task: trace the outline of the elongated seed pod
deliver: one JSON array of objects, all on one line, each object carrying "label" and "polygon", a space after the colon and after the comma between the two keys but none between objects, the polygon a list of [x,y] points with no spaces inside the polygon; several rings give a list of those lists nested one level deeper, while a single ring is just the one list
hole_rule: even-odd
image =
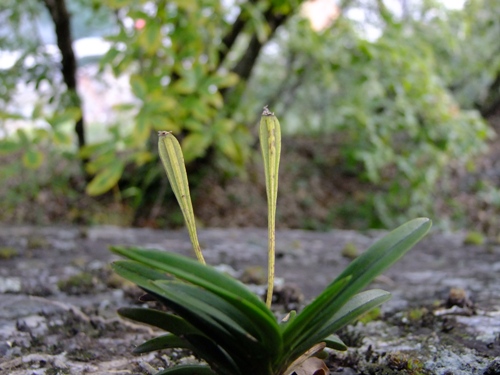
[{"label": "elongated seed pod", "polygon": [[261,147],[264,163],[267,199],[268,203],[268,287],[266,299],[267,306],[271,306],[274,284],[275,254],[275,224],[277,200],[278,188],[278,177],[281,147],[281,131],[279,122],[274,113],[270,112],[266,105],[262,114],[260,122],[260,139]]},{"label": "elongated seed pod", "polygon": [[201,263],[206,264],[199,244],[196,230],[194,213],[191,200],[189,187],[186,169],[181,147],[177,139],[173,136],[171,132],[163,131],[158,131],[159,138],[158,143],[159,154],[171,186],[182,212],[189,234],[192,245],[197,258]]}]

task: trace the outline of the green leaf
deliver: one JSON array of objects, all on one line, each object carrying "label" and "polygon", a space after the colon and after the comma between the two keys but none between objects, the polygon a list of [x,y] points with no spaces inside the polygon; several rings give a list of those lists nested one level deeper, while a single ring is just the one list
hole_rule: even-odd
[{"label": "green leaf", "polygon": [[[351,263],[317,298],[330,303],[318,304],[314,301],[303,310],[286,328],[284,334],[285,351],[290,347],[296,347],[323,327],[326,322],[351,298],[370,283],[373,279],[384,271],[400,258],[428,232],[432,224],[431,220],[424,218],[419,218],[411,221],[394,230],[371,246],[367,251]],[[345,284],[339,289],[334,287],[340,283]],[[330,292],[330,288],[334,288],[335,293]],[[306,316],[303,320],[302,315]]]},{"label": "green leaf", "polygon": [[53,133],[53,139],[55,144],[62,145],[69,145],[72,143],[72,139],[70,135],[66,133],[61,131],[55,130]]},{"label": "green leaf", "polygon": [[[223,352],[213,340],[205,336],[198,330],[184,319],[170,314],[150,309],[127,308],[119,310],[120,314],[128,318],[167,330],[183,338],[192,346],[195,352],[213,366],[221,369],[221,374],[226,374],[230,375],[238,373],[237,367],[227,353]],[[166,276],[139,264],[135,262],[127,261],[120,261],[113,264],[113,269],[121,276],[133,282],[152,293],[158,300],[168,306],[172,306],[170,301],[166,301],[161,295],[162,291],[152,283],[150,277],[164,279]]]},{"label": "green leaf", "polygon": [[326,347],[336,350],[341,351],[346,351],[348,348],[345,344],[337,335],[333,334],[323,339],[320,340],[326,343]]},{"label": "green leaf", "polygon": [[43,155],[40,151],[32,150],[28,150],[23,154],[22,159],[23,163],[26,168],[33,169],[33,170],[38,169],[41,165],[43,161]]},{"label": "green leaf", "polygon": [[237,280],[220,272],[209,266],[205,266],[193,259],[177,254],[155,250],[150,250],[138,248],[127,248],[120,246],[109,247],[113,252],[130,259],[166,273],[223,296],[229,293],[242,299],[255,306],[271,318],[275,319],[273,314],[257,296],[253,293],[243,284]]},{"label": "green leaf", "polygon": [[378,289],[374,289],[359,293],[353,297],[337,311],[334,316],[324,324],[324,327],[317,333],[317,337],[329,335],[355,320],[363,314],[387,301],[391,298],[391,294],[386,291]]},{"label": "green leaf", "polygon": [[88,173],[95,174],[107,168],[116,161],[116,157],[115,150],[109,148],[107,149],[103,147],[102,152],[97,158],[87,163],[85,167]]},{"label": "green leaf", "polygon": [[183,140],[182,145],[184,156],[186,161],[191,161],[199,157],[204,155],[206,151],[212,140],[211,134],[207,132],[208,133],[191,133],[186,136]]},{"label": "green leaf", "polygon": [[167,334],[152,339],[145,342],[134,349],[134,354],[141,354],[164,349],[171,348],[180,348],[192,350],[194,349],[192,345],[184,339],[172,334]]},{"label": "green leaf", "polygon": [[246,316],[225,300],[216,294],[205,290],[197,286],[188,285],[178,281],[160,281],[152,282],[161,289],[163,293],[162,296],[165,296],[164,292],[167,292],[171,300],[180,305],[187,306],[192,306],[193,311],[197,310],[209,316],[223,326],[229,332],[238,339],[237,345],[247,346],[248,350],[255,349],[263,349],[256,337],[256,327],[251,320],[252,316]]},{"label": "green leaf", "polygon": [[218,375],[208,367],[203,365],[185,365],[183,366],[179,366],[161,371],[154,375]]},{"label": "green leaf", "polygon": [[312,322],[317,314],[325,309],[332,304],[332,300],[347,284],[350,278],[348,277],[342,280],[337,280],[335,283],[331,284],[318,296],[308,305],[304,309],[301,313],[297,315],[287,324],[283,328],[283,338],[286,352],[291,347],[300,343],[302,339],[305,339],[313,333],[310,328]]},{"label": "green leaf", "polygon": [[51,126],[55,129],[58,127],[67,123],[73,123],[77,121],[77,120],[81,118],[81,112],[80,108],[74,107],[70,107],[61,112],[56,112],[51,118],[47,118],[47,120]]},{"label": "green leaf", "polygon": [[257,349],[264,345],[263,351],[271,355],[277,355],[281,350],[281,335],[277,324],[274,319],[270,319],[267,315],[251,304],[237,296],[227,293],[220,295],[194,286],[168,281],[159,281],[154,284],[164,288],[173,292],[174,295],[181,295],[180,303],[184,299],[191,297],[193,298],[193,303],[202,303],[210,307],[204,307],[204,312],[212,311],[211,315],[235,335],[242,333],[241,342],[247,341],[246,347],[250,350],[254,343],[258,343]]},{"label": "green leaf", "polygon": [[[223,316],[211,310],[211,316],[219,320],[222,325],[226,325],[230,319],[240,325],[246,332],[245,337],[255,336],[254,341],[263,342],[270,352],[279,352],[281,347],[281,339],[278,326],[272,314],[266,313],[239,295],[235,295],[224,290],[220,293],[207,292],[200,288],[176,283],[161,281],[169,279],[164,274],[148,267],[135,262],[125,261],[121,261],[113,263],[113,269],[121,276],[154,293],[165,297],[163,291],[172,292],[174,297],[168,297],[179,303],[189,298],[187,295],[194,296],[194,304],[201,302],[213,307],[222,312]],[[158,321],[173,319],[155,312],[152,318],[148,319],[138,315],[147,313],[140,309],[123,310],[128,318],[156,325]],[[160,327],[180,336],[181,332],[173,330],[169,327]],[[210,309],[205,306],[202,310],[206,313]],[[181,299],[177,301],[178,295],[182,295]],[[177,323],[174,318],[174,329]],[[237,328],[231,327],[237,331]]]},{"label": "green leaf", "polygon": [[104,3],[108,6],[115,9],[121,9],[126,7],[130,5],[130,4],[134,2],[134,0],[104,0]]},{"label": "green leaf", "polygon": [[222,311],[212,305],[217,305],[221,300],[218,296],[194,286],[184,285],[178,282],[159,281],[154,284],[162,289],[159,294],[162,302],[197,328],[227,352],[234,360],[238,368],[247,370],[251,369],[256,370],[252,373],[265,373],[258,370],[267,366],[269,352],[238,323],[229,317],[235,310],[227,303],[218,306]]},{"label": "green leaf", "polygon": [[239,76],[235,73],[231,73],[231,72],[224,75],[219,75],[221,76],[214,77],[214,84],[219,88],[224,88],[231,87],[235,85],[239,82]]},{"label": "green leaf", "polygon": [[[164,116],[173,115],[175,116],[175,112],[177,112],[178,108],[178,103],[176,99],[170,94],[164,94],[156,92],[149,94],[144,104],[143,111],[147,116],[154,115],[160,115]],[[174,130],[173,128],[168,130]]]},{"label": "green leaf", "polygon": [[172,314],[157,310],[145,308],[119,308],[118,313],[124,317],[139,322],[154,326],[168,332],[172,333],[177,336],[181,336],[185,334],[201,334],[200,331],[180,317]]},{"label": "green leaf", "polygon": [[362,292],[354,296],[337,311],[329,320],[324,323],[323,327],[316,331],[311,332],[311,335],[301,342],[301,344],[294,350],[298,355],[316,343],[324,340],[324,338],[329,336],[344,326],[352,322],[360,316],[390,299],[391,295],[390,293],[379,289],[375,289]]},{"label": "green leaf", "polygon": [[130,86],[131,84],[132,91],[136,97],[142,100],[144,100],[145,99],[148,92],[147,86],[144,80],[141,76],[135,74],[130,77]]},{"label": "green leaf", "polygon": [[337,280],[350,276],[351,278],[348,286],[346,287],[347,291],[360,290],[366,286],[376,277],[387,269],[398,260],[426,235],[432,225],[432,221],[427,218],[420,218],[409,221],[392,231],[374,244],[364,253],[351,263],[337,278]]},{"label": "green leaf", "polygon": [[173,83],[171,87],[174,92],[178,94],[184,95],[188,95],[194,93],[197,89],[197,84],[193,77],[189,75],[185,77],[177,80]]},{"label": "green leaf", "polygon": [[37,119],[43,117],[43,107],[44,107],[42,103],[37,103],[34,107],[31,116],[32,119]]},{"label": "green leaf", "polygon": [[296,310],[292,310],[281,320],[280,325],[281,330],[283,331],[290,322],[294,320],[297,314]]},{"label": "green leaf", "polygon": [[107,167],[96,175],[89,183],[86,188],[86,193],[91,196],[94,196],[102,194],[108,191],[116,185],[121,177],[123,172],[124,166],[123,162],[115,160]]},{"label": "green leaf", "polygon": [[220,134],[215,137],[217,146],[226,156],[232,160],[237,160],[239,156],[239,152],[238,148],[237,143],[233,137],[229,134]]},{"label": "green leaf", "polygon": [[145,26],[141,33],[139,40],[146,53],[150,56],[156,54],[162,42],[162,36],[160,21],[153,18],[149,18],[146,22]]},{"label": "green leaf", "polygon": [[[147,268],[134,262],[122,262],[113,263],[114,270],[120,275],[134,282],[154,295],[156,299],[167,306],[178,314],[189,324],[188,329],[180,327],[181,331],[185,330],[187,334],[178,334],[189,341],[198,351],[210,356],[210,360],[219,362],[219,366],[226,367],[233,367],[230,360],[215,347],[209,345],[212,341],[226,348],[227,352],[239,358],[237,362],[250,366],[243,358],[242,348],[238,348],[238,340],[221,324],[205,311],[205,307],[183,296],[179,301],[179,296],[165,288],[161,288],[153,282],[145,272]],[[171,330],[176,330],[176,326],[171,324],[171,320],[164,321],[164,316],[155,310],[140,310],[135,309],[123,311],[129,317],[145,323],[158,325],[167,324],[164,328]],[[235,374],[240,372],[233,368],[227,374]],[[203,340],[204,333],[208,333],[209,340]],[[157,276],[157,271],[151,270],[153,276]],[[200,339],[202,344],[200,348]],[[201,334],[195,333],[199,331]]]},{"label": "green leaf", "polygon": [[141,110],[136,118],[135,125],[133,129],[134,144],[139,145],[145,142],[149,137],[152,129],[152,125],[150,117]]},{"label": "green leaf", "polygon": [[0,154],[3,154],[12,153],[20,150],[23,149],[23,145],[22,145],[18,142],[6,139],[1,139],[0,142]]},{"label": "green leaf", "polygon": [[26,147],[29,147],[30,143],[29,138],[26,133],[23,129],[17,129],[16,133],[18,137],[21,144]]}]

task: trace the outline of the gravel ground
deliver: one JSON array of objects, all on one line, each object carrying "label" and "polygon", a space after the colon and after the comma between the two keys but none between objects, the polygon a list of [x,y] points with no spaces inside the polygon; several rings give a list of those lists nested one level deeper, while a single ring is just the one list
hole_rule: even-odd
[{"label": "gravel ground", "polygon": [[[109,263],[117,258],[108,251],[108,246],[114,244],[134,244],[192,254],[187,232],[109,227],[16,227],[0,227],[0,374],[149,374],[176,363],[196,361],[188,352],[174,351],[138,356],[131,355],[132,347],[159,333],[151,328],[126,322],[117,317],[116,308],[123,306],[137,305],[138,290],[116,278],[109,269]],[[347,353],[331,353],[327,361],[332,374],[479,374],[483,375],[500,374],[500,246],[494,242],[477,245],[464,245],[465,233],[432,233],[395,266],[376,281],[374,286],[391,291],[395,297],[381,308],[380,315],[369,321],[348,327],[340,335],[352,346]],[[284,230],[277,233],[277,274],[279,281],[276,311],[297,307],[320,292],[349,262],[349,258],[361,252],[384,233],[379,231],[363,233],[341,230],[320,233],[294,230]],[[248,282],[263,284],[266,258],[267,232],[261,229],[205,229],[199,235],[207,262],[221,267]],[[255,287],[257,292],[262,292],[264,287]]]}]

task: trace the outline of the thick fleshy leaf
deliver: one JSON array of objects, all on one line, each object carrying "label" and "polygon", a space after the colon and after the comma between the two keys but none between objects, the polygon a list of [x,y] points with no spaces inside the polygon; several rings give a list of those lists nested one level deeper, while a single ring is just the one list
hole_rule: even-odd
[{"label": "thick fleshy leaf", "polygon": [[360,289],[366,286],[377,276],[383,272],[398,260],[418,242],[425,236],[432,226],[432,221],[427,218],[418,218],[410,221],[404,224],[392,231],[374,244],[364,253],[355,260],[338,276],[336,280],[341,279],[348,276],[352,276],[348,289]]},{"label": "thick fleshy leaf", "polygon": [[137,248],[127,248],[119,246],[111,246],[111,251],[157,270],[167,273],[198,286],[211,291],[223,297],[233,298],[236,296],[257,308],[273,320],[275,319],[273,314],[257,296],[248,289],[245,285],[231,277],[216,270],[212,267],[203,265],[199,262],[181,255],[162,251]]},{"label": "thick fleshy leaf", "polygon": [[190,342],[194,349],[194,351],[200,358],[204,359],[217,374],[224,375],[241,375],[242,373],[233,359],[233,358],[216,343],[206,336],[194,335],[186,335],[185,339]]},{"label": "thick fleshy leaf", "polygon": [[154,375],[218,375],[207,366],[199,365],[186,365],[184,366],[179,366],[161,371]]},{"label": "thick fleshy leaf", "polygon": [[246,369],[255,373],[267,373],[261,369],[268,366],[267,353],[251,336],[246,336],[244,330],[238,323],[233,321],[226,316],[226,322],[221,322],[224,318],[224,314],[190,295],[181,293],[179,289],[171,290],[173,283],[169,283],[163,286],[162,290],[158,293],[157,297],[164,304],[181,316],[222,348],[234,361],[240,370],[244,373]]},{"label": "thick fleshy leaf", "polygon": [[[218,343],[220,336],[228,333],[222,327],[214,325],[210,331],[214,333],[208,338],[199,330],[179,316],[174,315],[151,309],[131,308],[123,308],[119,310],[120,315],[133,320],[155,326],[162,329],[166,330],[183,338],[193,346],[193,350],[202,358],[208,362],[212,367],[220,369],[220,373],[229,375],[238,374],[239,371],[234,362],[226,353],[219,348]],[[168,306],[176,306],[163,298],[161,295],[152,292],[158,300]],[[151,289],[161,294],[161,290],[156,290],[156,286],[152,285]],[[200,318],[194,314],[196,322],[200,323]],[[142,284],[145,280],[141,280],[138,285]],[[193,314],[186,314],[191,317]],[[220,329],[223,330],[221,334]]]},{"label": "thick fleshy leaf", "polygon": [[374,289],[359,293],[353,297],[345,304],[342,307],[331,319],[327,321],[322,329],[318,334],[318,336],[329,335],[351,322],[372,309],[391,299],[391,293],[378,289]]},{"label": "thick fleshy leaf", "polygon": [[[220,345],[232,356],[242,358],[246,356],[244,344],[249,348],[253,346],[251,341],[242,344],[242,334],[238,335],[238,330],[244,331],[236,323],[230,324],[228,316],[226,322],[220,323],[224,318],[222,312],[216,311],[208,305],[185,294],[181,295],[177,284],[177,290],[173,291],[174,285],[172,284],[170,289],[160,281],[156,283],[147,276],[144,276],[145,266],[129,261],[122,261],[113,263],[113,269],[120,275],[152,293],[156,299],[170,308],[199,331],[193,331],[194,333],[201,332]],[[124,309],[121,313],[132,319],[157,326],[180,336],[182,335],[182,331],[177,331],[169,324],[172,317],[168,317],[156,310],[150,310]],[[213,295],[214,300],[218,297]],[[189,334],[190,325],[187,330]],[[166,323],[166,326],[159,326]],[[202,264],[194,261],[198,265]],[[241,360],[242,364],[246,362]],[[153,274],[156,278],[158,275]]]},{"label": "thick fleshy leaf", "polygon": [[348,348],[345,344],[337,335],[333,334],[322,340],[326,345],[326,347],[336,350],[341,351],[346,351]]},{"label": "thick fleshy leaf", "polygon": [[181,348],[193,350],[193,346],[189,344],[186,340],[175,335],[169,334],[156,337],[145,342],[134,349],[134,354],[140,354],[170,348]]},{"label": "thick fleshy leaf", "polygon": [[297,312],[294,310],[292,310],[282,319],[280,323],[280,327],[282,331],[286,329],[287,325],[291,323],[290,322],[294,320],[297,315]]},{"label": "thick fleshy leaf", "polygon": [[[144,279],[153,281],[158,280],[172,280],[173,278],[165,273],[139,263],[134,261],[123,260],[119,260],[112,263],[112,269],[121,276],[137,284],[139,281]],[[138,280],[134,279],[135,276],[141,277]]]},{"label": "thick fleshy leaf", "polygon": [[190,324],[180,317],[175,315],[157,310],[145,308],[121,308],[117,311],[122,317],[153,326],[174,334],[180,336],[187,334],[201,334],[201,332]]},{"label": "thick fleshy leaf", "polygon": [[283,334],[283,338],[286,352],[300,343],[299,338],[306,339],[305,335],[311,336],[315,332],[309,329],[311,321],[313,321],[316,315],[317,314],[325,309],[331,304],[331,300],[347,285],[349,278],[337,281],[329,286],[317,297],[308,305],[304,309],[301,313],[296,316],[291,322],[284,327]]},{"label": "thick fleshy leaf", "polygon": [[315,323],[324,324],[325,320],[330,318],[336,310],[337,310],[352,297],[359,292],[397,261],[405,254],[419,241],[427,234],[432,225],[432,221],[427,218],[420,218],[409,221],[392,231],[374,244],[364,253],[352,262],[335,280],[340,280],[346,277],[351,277],[348,283],[331,304],[340,305],[338,308],[323,311],[315,317]]},{"label": "thick fleshy leaf", "polygon": [[162,288],[166,288],[182,301],[192,297],[192,303],[202,303],[206,305],[202,308],[234,334],[243,333],[242,342],[248,339],[252,339],[246,345],[249,351],[256,342],[257,344],[256,349],[261,350],[271,356],[278,355],[281,351],[281,336],[276,321],[270,320],[262,312],[238,297],[230,298],[230,294],[224,298],[218,295],[194,286],[176,282],[171,282],[161,281],[154,284]]},{"label": "thick fleshy leaf", "polygon": [[329,320],[324,323],[323,327],[306,338],[294,351],[298,354],[309,347],[313,344],[320,341],[325,341],[325,337],[328,337],[332,334],[370,310],[382,304],[391,298],[391,293],[378,289],[374,289],[359,293],[353,297],[338,310]]},{"label": "thick fleshy leaf", "polygon": [[[399,227],[374,244],[369,249],[350,264],[323,292],[294,319],[286,328],[283,334],[286,352],[290,348],[291,353],[295,348],[305,346],[304,342],[314,335],[324,326],[325,322],[330,320],[348,300],[365,287],[377,276],[383,272],[401,257],[427,233],[432,225],[431,220],[424,218],[419,218],[411,221]],[[343,280],[349,280],[335,293],[331,293],[330,289]],[[325,302],[320,304],[315,303],[319,299]],[[305,315],[305,320],[300,315]]]},{"label": "thick fleshy leaf", "polygon": [[134,350],[134,353],[139,354],[169,348],[183,348],[192,350],[197,356],[203,359],[221,374],[233,375],[238,373],[239,371],[231,358],[212,341],[207,337],[195,334],[186,334],[181,338],[174,335],[168,334],[151,339],[140,345]]},{"label": "thick fleshy leaf", "polygon": [[[234,357],[247,357],[250,353],[260,361],[253,361],[260,366],[270,362],[264,358],[279,355],[282,345],[278,323],[239,295],[226,292],[221,296],[201,288],[179,282],[166,282],[167,276],[160,272],[133,261],[118,261],[113,264],[114,270],[120,275],[152,293],[157,299],[180,315],[221,346]],[[165,322],[162,318],[164,313],[159,312],[145,313],[141,310],[135,309],[126,309],[119,312],[132,319],[155,325],[180,336],[185,328],[180,327],[181,331],[174,330],[170,325],[164,326],[171,321],[175,322],[175,318],[165,315]],[[202,265],[198,262],[190,259],[197,267]],[[247,359],[238,361],[245,363]],[[160,280],[155,283],[154,278]],[[200,357],[207,358],[200,353]]]}]

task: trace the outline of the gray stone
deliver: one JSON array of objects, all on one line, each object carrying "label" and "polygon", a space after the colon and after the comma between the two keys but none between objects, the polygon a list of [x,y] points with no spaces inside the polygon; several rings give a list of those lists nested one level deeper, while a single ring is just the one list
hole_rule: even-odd
[{"label": "gray stone", "polygon": [[[168,363],[154,353],[140,357],[131,356],[132,349],[146,339],[159,334],[148,327],[119,320],[115,311],[122,306],[135,306],[139,292],[127,285],[116,289],[111,288],[109,263],[119,258],[109,251],[108,247],[115,244],[148,246],[193,256],[187,231],[173,231],[108,227],[79,228],[71,227],[0,227],[0,246],[14,247],[21,255],[13,259],[1,260],[0,275],[0,373],[23,375],[46,372],[47,368],[65,364],[64,371],[71,374],[129,373],[150,366],[158,369]],[[394,266],[374,282],[373,286],[393,292],[394,298],[381,307],[381,319],[351,327],[348,331],[361,337],[361,346],[349,349],[348,355],[358,358],[358,366],[386,366],[388,353],[401,353],[421,363],[424,369],[432,374],[477,375],[498,374],[500,351],[500,281],[498,276],[500,247],[463,245],[464,233],[449,234],[434,232],[420,243]],[[334,230],[320,233],[294,230],[282,230],[277,233],[277,248],[276,275],[287,285],[298,286],[306,301],[320,293],[350,262],[340,254],[346,243],[352,243],[361,252],[386,232],[372,231],[362,234],[352,231]],[[267,229],[206,229],[199,232],[199,237],[207,262],[238,276],[249,266],[267,267]],[[78,296],[68,295],[59,291],[57,282],[78,273],[90,273],[95,281],[95,288]],[[466,292],[473,304],[471,309],[445,306],[450,288],[460,288]],[[358,373],[349,366],[332,364],[336,374],[352,375]],[[185,358],[181,352],[171,352],[168,360],[174,362]],[[255,290],[262,294],[266,286],[259,286]]]}]

